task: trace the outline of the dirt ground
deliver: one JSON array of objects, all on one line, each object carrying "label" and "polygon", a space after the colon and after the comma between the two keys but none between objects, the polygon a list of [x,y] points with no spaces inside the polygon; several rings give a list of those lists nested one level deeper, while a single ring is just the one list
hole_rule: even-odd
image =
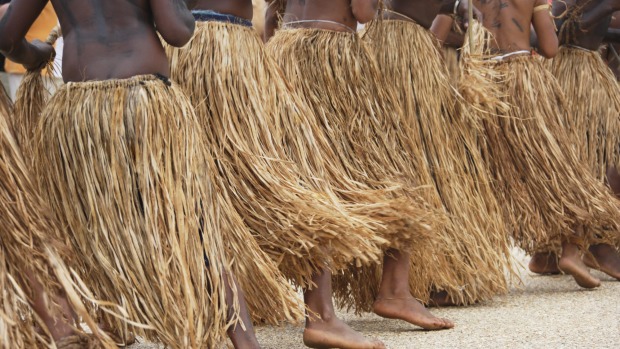
[{"label": "dirt ground", "polygon": [[[521,268],[523,284],[515,286],[509,295],[500,297],[491,302],[474,306],[434,309],[435,314],[454,320],[457,328],[448,331],[426,332],[402,322],[384,319],[371,314],[360,317],[345,313],[340,314],[352,327],[368,336],[379,338],[391,349],[434,348],[620,348],[620,283],[600,273],[593,272],[603,280],[602,288],[589,291],[580,289],[569,276],[540,276],[534,275]],[[284,327],[262,327],[257,329],[258,338],[265,349],[291,349],[304,348],[301,339],[303,328],[288,326]],[[131,349],[143,349],[160,348],[154,344],[143,343],[132,346]],[[515,256],[524,266],[528,259],[516,252]]]}]

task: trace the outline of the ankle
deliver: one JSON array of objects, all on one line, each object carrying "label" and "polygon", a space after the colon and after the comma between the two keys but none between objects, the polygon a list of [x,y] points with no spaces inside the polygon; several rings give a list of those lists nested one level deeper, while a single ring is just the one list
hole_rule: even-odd
[{"label": "ankle", "polygon": [[233,330],[228,330],[228,336],[233,344],[234,348],[249,348],[247,349],[261,348],[255,335],[252,331],[248,330],[244,330],[239,326]]},{"label": "ankle", "polygon": [[393,299],[408,298],[412,297],[408,286],[397,285],[393,287],[387,288],[382,287],[379,291],[377,296],[377,300],[382,299]]}]

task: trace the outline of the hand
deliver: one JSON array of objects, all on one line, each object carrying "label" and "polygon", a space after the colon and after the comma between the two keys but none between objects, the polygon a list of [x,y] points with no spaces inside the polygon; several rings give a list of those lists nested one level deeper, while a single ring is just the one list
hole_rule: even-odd
[{"label": "hand", "polygon": [[53,61],[56,54],[53,46],[47,43],[43,42],[39,40],[33,40],[30,44],[32,51],[34,55],[31,63],[25,64],[24,63],[24,67],[29,71],[33,71],[43,69],[48,63]]},{"label": "hand", "polygon": [[[456,14],[458,17],[463,18],[462,23],[462,27],[466,30],[469,25],[469,12],[468,14],[470,4],[470,0],[461,0],[457,9]],[[481,12],[475,7],[473,7],[473,18],[479,21],[483,21],[483,16]]]}]

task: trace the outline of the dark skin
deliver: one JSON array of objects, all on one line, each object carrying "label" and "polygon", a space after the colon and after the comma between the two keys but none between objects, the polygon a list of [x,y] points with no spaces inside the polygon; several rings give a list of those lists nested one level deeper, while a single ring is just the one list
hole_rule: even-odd
[{"label": "dark skin", "polygon": [[[165,41],[174,46],[181,46],[188,42],[194,31],[194,20],[184,0],[124,0],[112,1],[98,0],[86,1],[64,0],[51,0],[62,27],[65,42],[63,61],[63,80],[68,81],[79,81],[129,78],[136,75],[157,73],[166,76],[170,75],[167,58],[157,35],[158,32]],[[13,0],[6,15],[0,23],[0,51],[13,61],[21,63],[30,70],[39,68],[49,61],[54,53],[52,46],[39,42],[28,43],[24,38],[26,33],[46,4],[47,0]]]},{"label": "dark skin", "polygon": [[[63,80],[76,82],[92,80],[122,79],[144,74],[158,74],[169,77],[168,61],[157,33],[169,44],[180,48],[192,38],[195,24],[192,14],[188,9],[197,4],[195,0],[93,0],[89,1],[65,0],[53,0],[52,3],[62,25],[64,39]],[[39,42],[28,43],[23,37],[48,2],[45,0],[13,0],[0,24],[0,51],[12,60],[22,64],[29,70],[39,69],[53,57],[54,51],[51,45]],[[236,348],[259,348],[241,289],[239,299],[242,320],[246,326],[245,332],[240,325],[228,330],[228,334]],[[232,292],[229,286],[227,292],[227,304],[233,304]],[[235,284],[234,278],[230,277]]]},{"label": "dark skin", "polygon": [[232,15],[250,20],[252,20],[253,10],[252,0],[229,0],[225,1],[219,0],[197,0],[195,5],[194,5],[193,9],[198,10],[212,10],[220,13]]},{"label": "dark skin", "polygon": [[[606,36],[606,40],[609,44],[608,48],[607,48],[603,54],[603,56],[606,60],[609,66],[612,70],[617,80],[620,80],[620,13],[615,12],[612,18],[608,32],[613,32],[614,37],[612,40],[609,36]],[[616,194],[620,192],[620,188],[617,190],[613,190]]]},{"label": "dark skin", "polygon": [[[448,16],[453,14],[455,1],[451,0],[412,1],[408,0],[391,0],[386,2],[387,7],[392,11],[399,13],[395,14],[386,13],[383,18],[394,19],[404,19],[397,14],[401,14],[413,20],[418,24],[427,29],[431,29],[435,18],[439,15],[444,15]],[[465,17],[467,13],[468,0],[461,1],[457,9],[457,15]],[[452,23],[451,20],[444,33],[437,36],[442,40],[447,36]]]},{"label": "dark skin", "polygon": [[[373,307],[375,314],[386,318],[403,320],[429,330],[451,329],[454,325],[451,321],[435,317],[418,301],[410,294],[409,281],[410,255],[390,248],[384,258],[383,272],[378,296]],[[331,274],[327,270],[313,278],[317,288],[305,291],[304,297],[308,308],[319,316],[308,314],[304,335],[304,343],[311,348],[385,348],[381,342],[367,339],[362,336],[336,317],[332,300]],[[300,20],[328,20],[343,24],[344,26],[329,23],[311,22],[300,24],[299,27],[314,28],[347,32],[356,27],[358,22],[365,23],[375,18],[378,6],[377,1],[367,0],[350,1],[346,0],[290,0],[286,4],[284,22]],[[438,5],[429,22],[440,10]]]},{"label": "dark skin", "polygon": [[[483,14],[483,24],[493,35],[496,41],[494,49],[500,53],[509,53],[523,50],[530,51],[531,27],[533,27],[538,37],[539,53],[546,58],[553,58],[558,53],[558,41],[552,19],[547,10],[535,11],[536,6],[547,5],[547,0],[530,0],[526,1],[504,0],[477,0],[473,3]],[[562,241],[562,255],[558,264],[559,269],[566,273],[571,275],[580,286],[586,288],[594,288],[600,286],[600,280],[591,275],[583,260],[578,246],[570,241]]]},{"label": "dark skin", "polygon": [[558,41],[551,18],[546,10],[534,13],[534,7],[547,4],[546,0],[529,0],[525,1],[507,0],[475,0],[474,5],[482,12],[483,18],[483,24],[494,36],[496,43],[494,49],[500,53],[509,53],[524,50],[530,50],[530,32],[532,25],[537,34],[539,42],[539,53],[546,58],[552,58],[557,54],[558,48]]},{"label": "dark skin", "polygon": [[[579,19],[573,20],[567,20],[568,16],[556,20],[556,24],[560,31],[559,40],[560,38],[560,45],[573,45],[582,47],[589,50],[596,51],[602,44],[611,21],[613,12],[609,12],[606,16],[602,17],[599,21],[590,25],[587,30],[580,28]],[[577,11],[584,14],[590,13],[598,8],[596,1],[588,0],[570,0],[564,2],[554,1],[552,7],[554,16],[559,17],[569,9],[569,11]]]},{"label": "dark skin", "polygon": [[[277,0],[271,2],[266,15],[266,19],[265,42],[273,35],[277,22],[278,14],[277,10],[283,7],[284,11],[283,17],[285,22],[305,20],[321,20],[330,21],[342,24],[342,25],[330,23],[315,22],[295,24],[296,27],[303,27],[324,29],[336,31],[354,31],[357,27],[357,23],[366,23],[372,20],[375,16],[378,9],[378,0]],[[286,7],[282,6],[286,1]]]},{"label": "dark skin", "polygon": [[[602,45],[611,22],[613,13],[611,9],[606,12],[600,9],[611,8],[604,3],[588,0],[573,0],[569,1],[553,1],[553,12],[556,17],[568,11],[577,11],[581,16],[574,17],[573,21],[559,20],[558,25],[560,29],[560,43],[574,45],[595,51]],[[615,278],[620,280],[620,255],[613,246],[606,244],[596,244],[589,247],[590,254],[584,257],[585,265],[591,268],[598,269]],[[549,259],[554,258],[554,254],[545,258],[545,252],[533,256],[529,266],[531,271],[542,274],[556,272],[554,265]],[[607,182],[617,197],[620,192],[620,175],[616,168],[610,167],[607,171]],[[590,16],[590,13],[598,13],[599,22],[589,24],[587,30],[575,22],[582,18]]]},{"label": "dark skin", "polygon": [[[423,1],[393,0],[387,3],[388,7],[392,12],[387,12],[383,15],[385,19],[404,20],[410,19],[425,28],[430,30],[440,41],[446,41],[452,31],[453,23],[454,1],[444,1],[440,0],[430,1]],[[446,306],[457,305],[446,293],[440,291],[438,292],[431,292],[429,303],[430,306]],[[467,15],[469,2],[466,0],[460,2],[457,8],[457,14],[463,17]],[[453,327],[453,322],[443,319],[447,329]],[[411,308],[411,312],[420,312],[423,307],[420,307],[416,304],[417,309]],[[425,308],[423,312],[427,316],[432,316]],[[458,42],[459,38],[457,35],[450,37]],[[380,302],[375,306],[381,306]]]},{"label": "dark skin", "polygon": [[[585,30],[590,30],[594,26],[595,26],[611,14],[613,14],[613,12],[620,11],[620,0],[601,0],[599,1],[593,1],[588,6],[583,12],[581,19],[581,28]],[[568,3],[576,1],[573,0]]]}]

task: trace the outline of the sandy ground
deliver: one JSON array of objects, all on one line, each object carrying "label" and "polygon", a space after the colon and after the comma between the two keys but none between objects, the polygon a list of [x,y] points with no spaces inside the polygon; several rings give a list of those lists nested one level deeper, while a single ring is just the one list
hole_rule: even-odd
[{"label": "sandy ground", "polygon": [[[593,272],[603,280],[602,288],[590,291],[581,290],[569,276],[536,276],[521,268],[523,284],[515,286],[509,295],[497,298],[492,302],[469,307],[434,309],[435,314],[454,320],[457,325],[452,331],[426,332],[402,322],[383,319],[371,314],[360,317],[344,312],[340,314],[353,328],[367,335],[381,339],[391,349],[427,348],[620,348],[620,283],[600,273]],[[290,349],[305,348],[301,342],[302,328],[289,326],[284,328],[264,327],[257,329],[259,340],[265,349]],[[160,346],[145,343],[132,346],[131,349],[152,349]],[[526,258],[516,254],[521,263],[527,262]]]}]

